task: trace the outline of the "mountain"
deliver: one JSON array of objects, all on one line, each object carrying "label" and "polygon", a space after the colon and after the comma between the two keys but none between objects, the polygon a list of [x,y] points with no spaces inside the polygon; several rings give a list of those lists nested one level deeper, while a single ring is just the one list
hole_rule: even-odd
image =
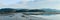
[{"label": "mountain", "polygon": [[48,9],[40,9],[45,11],[48,12],[54,12],[59,11],[55,9],[51,9],[47,8]]},{"label": "mountain", "polygon": [[49,8],[45,9],[46,8],[40,10],[44,10],[46,12],[42,14],[40,15],[51,15],[60,14],[60,10],[52,9]]}]

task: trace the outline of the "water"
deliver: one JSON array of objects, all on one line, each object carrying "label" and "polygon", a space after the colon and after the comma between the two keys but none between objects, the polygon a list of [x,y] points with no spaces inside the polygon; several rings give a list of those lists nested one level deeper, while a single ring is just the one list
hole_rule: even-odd
[{"label": "water", "polygon": [[58,15],[52,15],[48,16],[44,15],[46,16],[42,15],[31,15],[35,17],[40,17],[44,19],[44,18],[50,20],[60,20],[60,14],[56,14]]},{"label": "water", "polygon": [[[19,13],[17,14],[12,15],[14,16],[11,15],[7,16],[0,16],[0,20],[31,20],[29,19],[34,20],[60,20],[60,14],[52,15],[47,15],[49,16],[45,15],[27,15],[24,17],[20,17],[24,14]],[[11,17],[9,16],[13,16]]]}]

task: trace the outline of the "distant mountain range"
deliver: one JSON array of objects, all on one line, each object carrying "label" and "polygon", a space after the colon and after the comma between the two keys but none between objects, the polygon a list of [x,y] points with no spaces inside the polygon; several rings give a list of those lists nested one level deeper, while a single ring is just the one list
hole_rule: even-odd
[{"label": "distant mountain range", "polygon": [[60,12],[60,10],[52,9],[46,8],[48,9],[41,9],[47,12]]},{"label": "distant mountain range", "polygon": [[60,10],[52,9],[29,9],[31,10],[27,9],[18,9],[6,8],[2,8],[1,10],[0,8],[0,13],[11,13],[22,12],[60,12]]}]

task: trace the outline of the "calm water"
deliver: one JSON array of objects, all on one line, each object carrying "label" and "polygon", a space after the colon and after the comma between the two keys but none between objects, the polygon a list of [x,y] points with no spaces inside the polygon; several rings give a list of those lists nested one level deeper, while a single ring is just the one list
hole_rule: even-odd
[{"label": "calm water", "polygon": [[[54,15],[29,15],[25,17],[20,17],[24,14],[19,13],[17,14],[6,16],[0,16],[0,20],[29,20],[31,18],[33,20],[46,20],[44,19],[49,20],[60,20],[60,14]],[[27,17],[29,18],[26,18]]]}]

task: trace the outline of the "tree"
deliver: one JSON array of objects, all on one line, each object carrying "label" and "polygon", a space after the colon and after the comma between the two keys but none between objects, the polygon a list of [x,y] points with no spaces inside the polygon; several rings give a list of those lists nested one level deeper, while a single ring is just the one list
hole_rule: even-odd
[{"label": "tree", "polygon": [[3,14],[13,13],[17,10],[10,8],[2,8],[4,9],[0,9],[0,13]]},{"label": "tree", "polygon": [[29,12],[46,12],[44,10],[34,9],[32,10],[27,11]]},{"label": "tree", "polygon": [[19,9],[21,10],[16,10],[16,12],[28,12],[28,9]]}]

